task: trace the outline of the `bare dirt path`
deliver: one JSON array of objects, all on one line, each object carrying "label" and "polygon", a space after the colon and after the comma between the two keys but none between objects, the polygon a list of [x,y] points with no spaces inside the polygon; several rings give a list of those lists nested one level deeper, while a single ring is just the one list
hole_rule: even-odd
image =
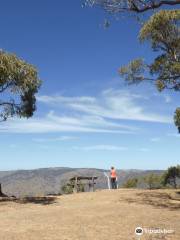
[{"label": "bare dirt path", "polygon": [[[101,191],[93,193],[83,193],[58,197],[55,203],[47,205],[30,203],[23,204],[12,202],[0,202],[0,240],[88,240],[122,240],[145,239],[149,240],[158,239],[163,239],[180,240],[180,204],[178,192],[171,190],[158,190],[154,191],[140,190],[133,190],[121,189],[113,191]],[[139,239],[134,232],[138,226],[148,229],[160,229],[173,230],[174,232],[170,234],[152,234],[144,233]]]}]

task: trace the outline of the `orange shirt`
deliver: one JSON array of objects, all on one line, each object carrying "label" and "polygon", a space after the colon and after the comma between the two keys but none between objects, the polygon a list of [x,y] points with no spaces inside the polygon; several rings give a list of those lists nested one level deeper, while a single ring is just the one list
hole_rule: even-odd
[{"label": "orange shirt", "polygon": [[115,169],[112,169],[111,172],[111,178],[116,178],[117,176]]}]

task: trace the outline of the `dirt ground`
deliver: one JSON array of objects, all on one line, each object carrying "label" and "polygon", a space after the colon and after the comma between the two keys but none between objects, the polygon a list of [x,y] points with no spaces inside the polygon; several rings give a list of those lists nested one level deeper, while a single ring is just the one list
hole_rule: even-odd
[{"label": "dirt ground", "polygon": [[[61,196],[56,199],[55,202],[28,203],[6,202],[0,202],[0,240],[89,240],[127,240],[140,239],[145,240],[163,239],[180,240],[180,191],[166,190],[136,190],[120,189],[112,191],[105,190],[93,193],[83,193]],[[135,227],[143,227],[144,234],[138,237],[135,233]],[[147,231],[159,229],[172,232],[170,233],[147,233]]]}]

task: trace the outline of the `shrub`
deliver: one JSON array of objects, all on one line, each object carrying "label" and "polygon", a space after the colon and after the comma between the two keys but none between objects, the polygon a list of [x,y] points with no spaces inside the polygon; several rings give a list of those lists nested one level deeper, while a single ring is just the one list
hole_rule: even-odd
[{"label": "shrub", "polygon": [[137,188],[138,178],[131,178],[127,180],[123,185],[124,188]]}]

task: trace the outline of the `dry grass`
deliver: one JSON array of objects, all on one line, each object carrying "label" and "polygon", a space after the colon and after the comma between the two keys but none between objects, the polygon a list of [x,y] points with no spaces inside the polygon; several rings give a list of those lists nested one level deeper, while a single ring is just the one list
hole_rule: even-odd
[{"label": "dry grass", "polygon": [[7,240],[110,240],[129,240],[138,239],[135,235],[134,231],[137,226],[141,226],[145,228],[151,228],[170,229],[174,230],[174,234],[144,234],[140,239],[144,240],[163,239],[180,240],[180,195],[177,191],[169,190],[155,190],[151,191],[145,190],[132,190],[122,189],[113,191],[101,191],[93,193],[84,193],[72,195],[61,196],[51,203],[44,205],[43,201],[37,202],[29,202],[25,204],[17,202],[0,202],[0,239]]}]

